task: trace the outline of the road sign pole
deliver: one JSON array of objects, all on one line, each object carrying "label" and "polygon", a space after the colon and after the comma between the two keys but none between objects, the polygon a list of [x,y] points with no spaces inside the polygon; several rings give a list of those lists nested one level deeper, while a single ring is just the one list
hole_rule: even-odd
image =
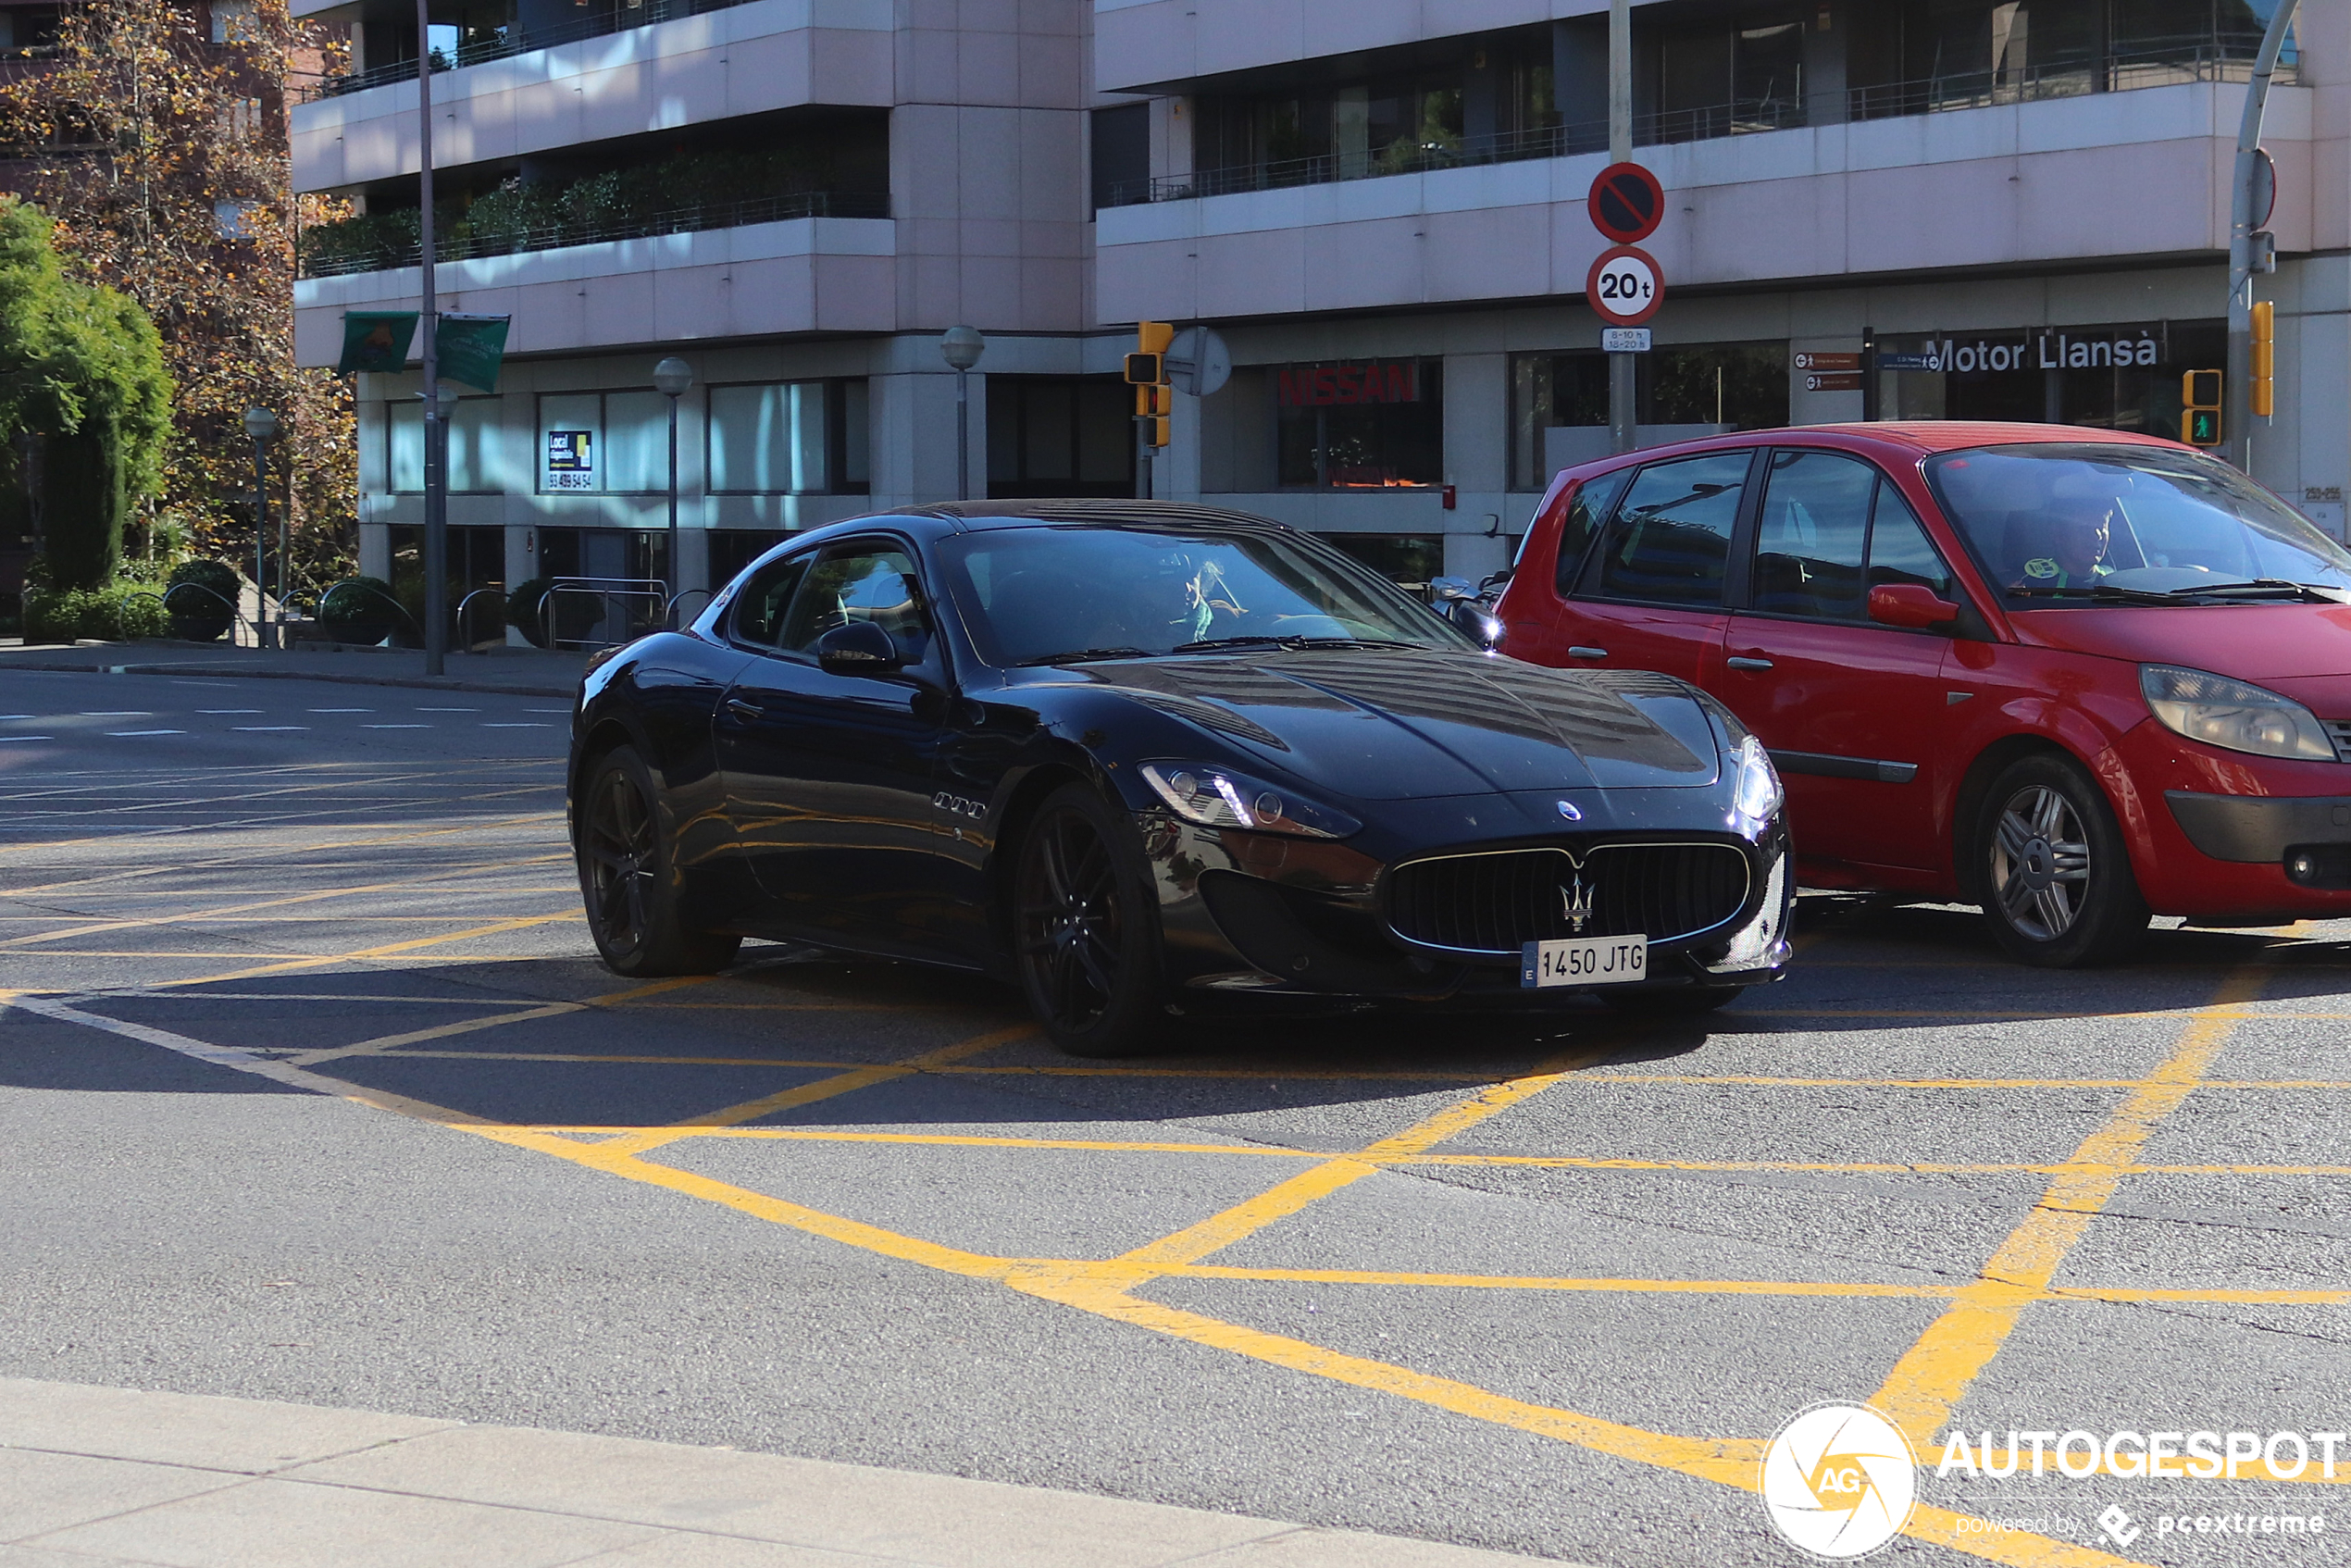
[{"label": "road sign pole", "polygon": [[2249,471],[2251,454],[2249,403],[2252,378],[2254,236],[2258,222],[2267,220],[2254,212],[2255,187],[2268,91],[2283,42],[2297,7],[2297,0],[2280,0],[2270,22],[2248,84],[2234,168],[2231,240],[2225,436],[2225,456],[2241,470]]},{"label": "road sign pole", "polygon": [[[1609,40],[1610,87],[1609,92],[1611,164],[1630,162],[1633,146],[1630,0],[1611,0]],[[1611,451],[1620,455],[1636,448],[1637,359],[1629,353],[1610,354],[1610,421]]]}]

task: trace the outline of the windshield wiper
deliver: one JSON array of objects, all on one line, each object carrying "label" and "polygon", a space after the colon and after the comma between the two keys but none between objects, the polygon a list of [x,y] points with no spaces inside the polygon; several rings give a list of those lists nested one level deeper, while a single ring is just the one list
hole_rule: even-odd
[{"label": "windshield wiper", "polygon": [[2126,603],[2155,604],[2175,604],[2180,602],[2172,593],[2097,584],[2081,586],[2051,587],[2009,587],[2005,591],[2012,597],[2041,598],[2058,598],[2073,597],[2104,598]]},{"label": "windshield wiper", "polygon": [[1134,647],[1104,647],[1068,651],[1018,661],[1014,667],[1031,667],[1112,659],[1152,657],[1147,650]]},{"label": "windshield wiper", "polygon": [[2175,592],[2219,596],[2299,596],[2319,602],[2340,604],[2345,602],[2344,590],[2276,579],[2257,579],[2249,581],[2181,590]]},{"label": "windshield wiper", "polygon": [[1200,641],[1180,644],[1169,651],[1174,653],[1213,653],[1248,647],[1277,647],[1284,650],[1382,648],[1427,649],[1430,643],[1397,639],[1364,639],[1347,637],[1283,636],[1267,634],[1257,634]]}]

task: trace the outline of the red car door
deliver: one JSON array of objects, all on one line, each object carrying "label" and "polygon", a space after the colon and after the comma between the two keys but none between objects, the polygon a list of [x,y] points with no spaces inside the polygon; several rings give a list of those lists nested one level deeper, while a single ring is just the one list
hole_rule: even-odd
[{"label": "red car door", "polygon": [[[1565,590],[1540,662],[1564,666],[1660,670],[1702,685],[1710,684],[1726,619],[1724,591],[1731,546],[1757,453],[1743,448],[1663,461],[1638,469],[1572,589]],[[1573,570],[1562,552],[1562,570]]]},{"label": "red car door", "polygon": [[1869,463],[1834,452],[1782,449],[1770,454],[1741,608],[1729,617],[1720,676],[1709,685],[1764,740],[1784,778],[1795,846],[1821,880],[1881,886],[1927,885],[1948,859],[1948,838],[1935,803],[1947,796],[1945,666],[1952,641],[1945,632],[1896,629],[1867,618],[1868,590],[1879,584],[1921,583],[1943,600],[1954,598],[1952,576],[1897,490]]}]

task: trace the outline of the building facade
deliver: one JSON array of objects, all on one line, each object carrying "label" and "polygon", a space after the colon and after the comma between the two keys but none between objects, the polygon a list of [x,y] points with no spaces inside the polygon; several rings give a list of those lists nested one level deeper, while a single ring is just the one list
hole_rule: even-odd
[{"label": "building facade", "polygon": [[[669,575],[656,546],[667,503],[667,409],[649,374],[666,353],[693,363],[699,384],[681,403],[682,583],[704,587],[780,531],[957,492],[954,385],[936,339],[959,321],[989,335],[969,411],[972,494],[1135,493],[1134,436],[1115,369],[1138,318],[1216,326],[1232,348],[1233,380],[1206,400],[1178,397],[1173,445],[1150,467],[1156,494],[1240,506],[1324,533],[1405,580],[1500,567],[1553,471],[1606,450],[1607,375],[1584,278],[1601,248],[1584,195],[1606,158],[1606,0],[757,0],[513,2],[455,7],[435,31],[436,166],[472,252],[442,265],[442,308],[513,315],[506,380],[457,406],[451,513],[471,576]],[[2014,418],[2173,432],[2183,371],[2223,364],[2229,183],[2245,84],[2271,0],[1673,0],[1636,7],[1636,152],[1669,195],[1652,252],[1670,285],[1639,379],[1644,437],[1875,418]],[[2311,6],[2271,100],[2267,143],[2277,164],[2278,410],[2252,437],[2256,475],[2340,537],[2351,429],[2351,13]],[[297,183],[355,195],[379,225],[415,203],[415,39],[398,5],[313,8],[356,24],[355,77],[293,116]],[[421,430],[413,376],[363,378],[363,557],[379,572],[406,558],[421,512]],[[382,252],[324,257],[297,294],[305,362],[332,362],[344,310],[414,304],[417,269]],[[634,181],[675,191],[598,230],[578,194]],[[551,468],[585,433],[589,468]]]}]

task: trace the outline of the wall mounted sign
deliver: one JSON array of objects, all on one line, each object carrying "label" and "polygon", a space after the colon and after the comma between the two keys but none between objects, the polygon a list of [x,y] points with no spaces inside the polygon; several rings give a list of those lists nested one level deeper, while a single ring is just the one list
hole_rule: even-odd
[{"label": "wall mounted sign", "polygon": [[544,489],[551,491],[595,490],[594,454],[594,431],[585,429],[551,429],[546,432]]},{"label": "wall mounted sign", "polygon": [[1864,391],[1864,376],[1860,370],[1821,372],[1808,375],[1805,380],[1805,390],[1810,392],[1835,392]]},{"label": "wall mounted sign", "polygon": [[1650,319],[1661,305],[1665,289],[1661,269],[1654,258],[1639,249],[1627,245],[1606,250],[1596,259],[1587,277],[1586,302],[1610,325],[1624,327],[1641,326]]},{"label": "wall mounted sign", "polygon": [[1802,352],[1795,355],[1795,368],[1801,371],[1843,372],[1857,372],[1862,369],[1862,355],[1859,353]]},{"label": "wall mounted sign", "polygon": [[1616,245],[1634,245],[1654,234],[1661,220],[1664,200],[1661,185],[1653,172],[1637,164],[1627,162],[1611,165],[1597,176],[1587,196],[1587,210],[1596,230]]},{"label": "wall mounted sign", "polygon": [[2153,367],[2161,363],[2162,346],[2155,331],[2142,329],[2067,329],[2028,330],[1976,338],[1972,342],[1956,338],[1932,340],[1924,352],[1876,354],[1877,369],[1962,373]]},{"label": "wall mounted sign", "polygon": [[1408,404],[1422,401],[1418,362],[1408,360],[1281,369],[1277,378],[1277,403],[1282,407],[1297,407],[1372,404]]}]

